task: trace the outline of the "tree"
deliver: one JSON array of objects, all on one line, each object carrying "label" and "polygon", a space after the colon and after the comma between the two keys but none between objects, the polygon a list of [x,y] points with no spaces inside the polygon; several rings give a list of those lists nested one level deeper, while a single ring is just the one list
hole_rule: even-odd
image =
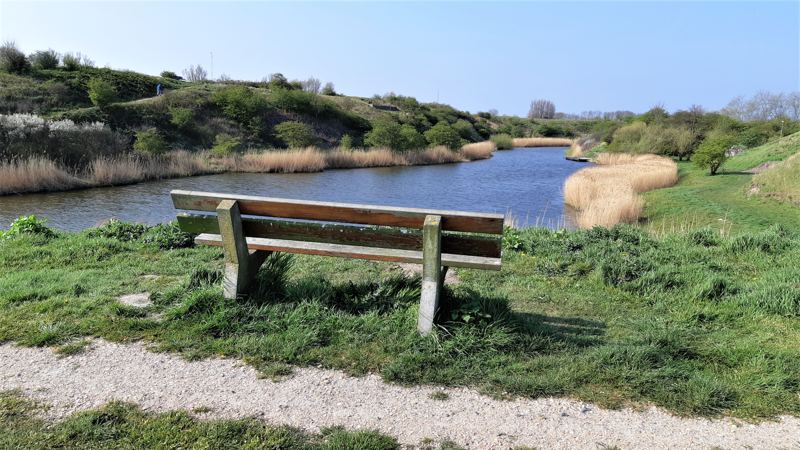
[{"label": "tree", "polygon": [[165,70],[160,73],[160,77],[175,80],[183,80],[183,77],[182,77],[171,71],[167,71]]},{"label": "tree", "polygon": [[274,127],[275,135],[289,147],[292,148],[299,148],[311,146],[315,143],[316,139],[311,128],[304,123],[296,121],[287,121],[279,124]]},{"label": "tree", "polygon": [[301,82],[302,89],[307,92],[318,94],[320,93],[321,86],[321,82],[318,78],[311,77],[306,80]]},{"label": "tree", "polygon": [[443,145],[451,149],[459,149],[462,145],[462,141],[460,135],[453,127],[443,122],[439,122],[433,127],[424,133],[425,137],[431,145]]},{"label": "tree", "polygon": [[720,167],[724,162],[726,158],[726,153],[731,145],[731,139],[727,137],[720,137],[712,136],[703,141],[692,156],[691,161],[698,167],[702,169],[708,169],[711,176],[715,175]]},{"label": "tree", "polygon": [[324,95],[334,96],[337,95],[334,85],[332,82],[327,82],[322,89],[321,94]]},{"label": "tree", "polygon": [[552,101],[544,99],[539,99],[531,102],[531,103],[528,115],[529,119],[550,119],[555,117],[556,109],[555,105]]},{"label": "tree", "polygon": [[30,62],[23,52],[19,50],[14,41],[5,41],[0,47],[0,71],[20,74],[26,72],[30,69]]},{"label": "tree", "polygon": [[113,84],[107,81],[97,78],[87,81],[88,95],[92,103],[99,108],[104,108],[116,100],[116,90]]},{"label": "tree", "polygon": [[281,73],[274,73],[269,75],[268,79],[269,87],[274,88],[293,89],[289,82],[287,78]]},{"label": "tree", "polygon": [[39,70],[54,69],[58,67],[59,62],[60,58],[58,53],[51,49],[44,51],[38,51],[31,55],[30,58],[31,63],[34,68]]},{"label": "tree", "polygon": [[192,82],[205,81],[208,79],[208,74],[206,70],[202,66],[198,64],[197,66],[191,65],[188,69],[184,69],[183,74],[185,79]]}]

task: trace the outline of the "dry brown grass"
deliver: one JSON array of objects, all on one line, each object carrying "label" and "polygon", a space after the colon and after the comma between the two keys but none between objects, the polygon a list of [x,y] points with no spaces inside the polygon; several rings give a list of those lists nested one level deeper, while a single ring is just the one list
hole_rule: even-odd
[{"label": "dry brown grass", "polygon": [[640,218],[644,204],[638,193],[674,185],[678,181],[677,166],[671,159],[654,155],[605,154],[598,155],[597,162],[599,166],[587,168],[577,172],[566,180],[564,188],[565,203],[579,210],[578,222],[581,227],[588,228],[595,226],[612,226],[618,223],[634,223]]},{"label": "dry brown grass", "polygon": [[325,155],[319,149],[312,147],[302,149],[255,152],[246,153],[240,157],[227,158],[225,167],[227,171],[240,172],[275,173],[321,172],[325,167]]},{"label": "dry brown grass", "polygon": [[533,137],[529,138],[513,138],[513,147],[567,147],[572,146],[573,140],[568,138],[542,137]]},{"label": "dry brown grass", "polygon": [[27,160],[15,160],[0,165],[0,195],[35,192],[64,190],[82,187],[84,182],[60,168],[52,161],[43,157],[35,157]]},{"label": "dry brown grass", "polygon": [[377,148],[368,150],[358,149],[353,150],[343,149],[335,149],[325,153],[325,160],[326,168],[336,169],[347,168],[380,167],[408,165],[407,161],[399,154],[387,148]]},{"label": "dry brown grass", "polygon": [[485,159],[489,159],[497,148],[496,144],[491,141],[481,142],[468,144],[463,146],[460,151],[461,155],[466,159],[471,161]]},{"label": "dry brown grass", "polygon": [[451,150],[444,146],[437,146],[420,151],[409,152],[404,155],[409,165],[427,165],[452,163],[464,161],[464,159],[458,152]]}]

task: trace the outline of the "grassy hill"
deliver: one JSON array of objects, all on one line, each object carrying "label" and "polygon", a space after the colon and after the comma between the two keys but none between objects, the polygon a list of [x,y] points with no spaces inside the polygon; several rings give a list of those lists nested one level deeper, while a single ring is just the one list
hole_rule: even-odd
[{"label": "grassy hill", "polygon": [[[800,132],[748,150],[726,161],[720,174],[708,177],[707,171],[696,168],[689,162],[679,162],[681,179],[675,187],[648,192],[645,196],[647,204],[645,212],[649,227],[658,231],[670,231],[707,226],[731,232],[758,230],[773,224],[779,224],[795,229],[800,228],[800,210],[789,202],[779,201],[780,195],[760,196],[751,188],[755,175],[743,171],[770,161],[782,160],[800,151]],[[800,181],[794,180],[787,184],[797,187]],[[765,177],[768,171],[755,177]]]}]

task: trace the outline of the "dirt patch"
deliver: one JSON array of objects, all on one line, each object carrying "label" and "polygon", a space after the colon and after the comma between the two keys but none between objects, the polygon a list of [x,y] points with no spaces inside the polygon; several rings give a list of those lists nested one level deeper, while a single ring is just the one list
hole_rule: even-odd
[{"label": "dirt patch", "polygon": [[760,165],[744,171],[746,173],[758,174],[768,170],[780,163],[780,161],[771,161],[760,164]]},{"label": "dirt patch", "polygon": [[[405,275],[409,277],[420,276],[422,275],[422,265],[418,264],[404,263],[397,263],[396,266],[400,268]],[[447,273],[445,277],[444,284],[448,285],[452,285],[459,284],[461,281],[456,272],[454,268],[450,268]]]},{"label": "dirt patch", "polygon": [[132,294],[124,295],[117,298],[122,304],[133,307],[138,308],[143,308],[153,305],[150,297],[150,293],[145,292],[143,293]]}]

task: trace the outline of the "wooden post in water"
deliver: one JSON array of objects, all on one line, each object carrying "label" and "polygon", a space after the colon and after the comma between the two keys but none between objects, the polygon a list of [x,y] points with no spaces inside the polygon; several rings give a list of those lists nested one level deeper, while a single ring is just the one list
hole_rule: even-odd
[{"label": "wooden post in water", "polygon": [[443,273],[441,263],[441,216],[435,215],[429,215],[425,217],[423,228],[423,270],[421,299],[418,320],[418,330],[421,335],[426,336],[432,331],[434,318],[438,310],[440,296],[442,288],[442,277]]},{"label": "wooden post in water", "polygon": [[255,276],[259,268],[270,252],[262,251],[249,251],[247,245],[246,238],[243,232],[240,210],[236,200],[221,200],[216,209],[218,216],[219,229],[224,251],[225,265],[223,288],[224,298],[234,299],[246,293],[250,283]]}]

